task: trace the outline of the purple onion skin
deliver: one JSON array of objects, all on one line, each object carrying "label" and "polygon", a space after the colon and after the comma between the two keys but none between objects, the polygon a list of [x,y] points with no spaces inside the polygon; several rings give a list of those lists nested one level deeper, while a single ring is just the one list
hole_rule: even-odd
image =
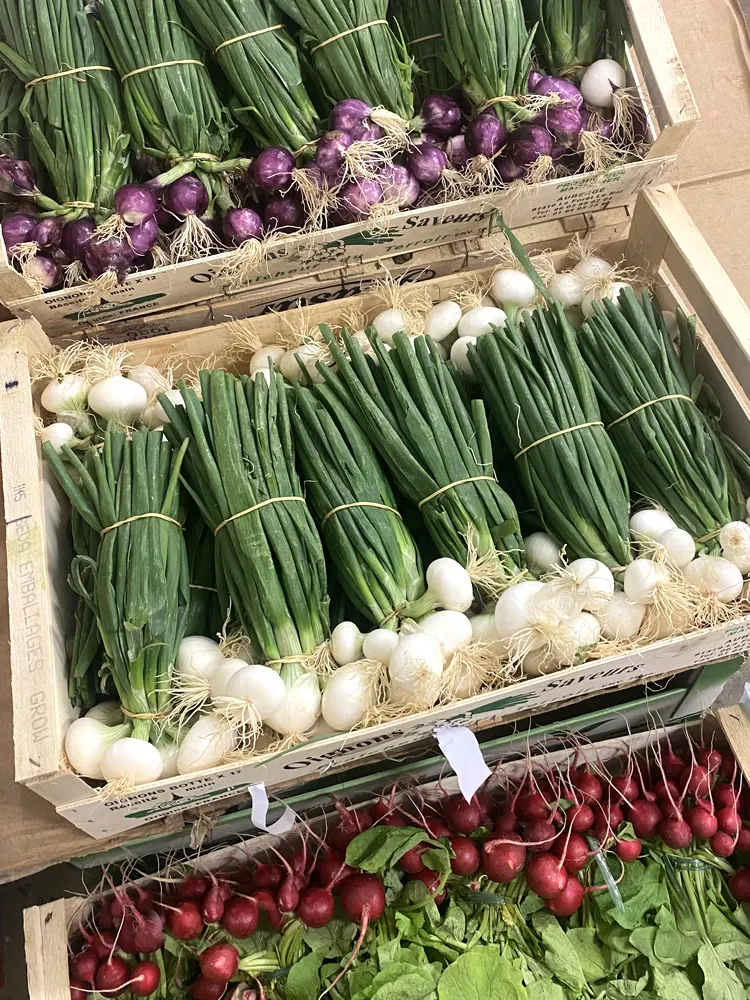
[{"label": "purple onion skin", "polygon": [[447,156],[438,146],[422,140],[409,152],[406,158],[408,168],[417,180],[422,184],[431,185],[438,183],[444,171],[449,165]]},{"label": "purple onion skin", "polygon": [[0,191],[11,194],[18,192],[32,192],[36,190],[36,177],[34,169],[29,162],[13,157],[0,157]]},{"label": "purple onion skin", "polygon": [[153,215],[136,226],[127,227],[127,236],[136,256],[141,257],[151,252],[156,244],[159,234],[159,227],[156,219]]},{"label": "purple onion skin", "polygon": [[153,216],[158,206],[157,194],[147,186],[139,184],[127,184],[119,188],[114,197],[114,208],[117,215],[129,226],[136,226],[144,222]]},{"label": "purple onion skin", "polygon": [[576,108],[559,106],[549,108],[537,118],[536,123],[546,128],[559,143],[568,148],[575,148],[578,144],[583,127],[583,118],[580,112]]},{"label": "purple onion skin", "polygon": [[272,230],[297,230],[303,226],[305,219],[305,212],[300,198],[293,194],[273,196],[267,199],[264,209],[264,218],[267,229]]},{"label": "purple onion skin", "polygon": [[553,143],[552,137],[546,129],[540,126],[531,124],[525,124],[512,133],[508,145],[508,155],[515,163],[521,167],[527,168],[537,161],[541,156],[550,156],[552,151]]},{"label": "purple onion skin", "polygon": [[160,205],[155,213],[155,217],[161,231],[168,235],[174,232],[180,226],[180,220],[177,218],[162,205]]},{"label": "purple onion skin", "polygon": [[287,150],[280,147],[270,147],[262,151],[255,159],[253,163],[253,178],[257,186],[266,194],[279,194],[288,190],[292,184],[292,173],[295,168],[295,161],[293,155]]},{"label": "purple onion skin", "polygon": [[373,110],[371,106],[358,99],[350,98],[339,102],[332,108],[329,119],[330,130],[350,132],[357,127],[363,125]]},{"label": "purple onion skin", "polygon": [[411,173],[407,167],[398,165],[386,165],[380,171],[377,179],[381,186],[384,200],[395,202],[399,208],[405,208],[413,206],[418,200],[420,193],[420,185],[416,177]]},{"label": "purple onion skin", "polygon": [[222,231],[224,239],[229,245],[239,246],[249,240],[262,240],[264,230],[262,217],[251,208],[232,208],[225,213],[222,222]]},{"label": "purple onion skin", "polygon": [[32,240],[32,233],[39,223],[39,219],[26,213],[17,212],[8,214],[2,221],[1,226],[6,250],[12,251],[14,247]]},{"label": "purple onion skin", "polygon": [[580,109],[583,103],[583,98],[579,89],[570,81],[552,76],[542,76],[533,87],[529,83],[529,88],[533,93],[543,96],[557,94],[563,101],[563,107],[569,107]]},{"label": "purple onion skin", "polygon": [[495,114],[490,112],[480,115],[470,122],[465,133],[466,147],[471,156],[483,155],[488,158],[493,158],[508,141],[508,133],[504,124],[499,120]]},{"label": "purple onion skin", "polygon": [[355,220],[367,216],[374,205],[380,203],[383,199],[383,189],[378,181],[367,178],[351,182],[343,187],[340,193],[342,207],[346,218]]},{"label": "purple onion skin", "polygon": [[46,253],[38,253],[27,262],[28,275],[39,282],[44,290],[51,290],[59,286],[62,282],[62,269],[59,263]]},{"label": "purple onion skin", "polygon": [[528,91],[534,93],[536,92],[536,87],[540,80],[544,79],[544,74],[533,68],[529,73],[528,80]]},{"label": "purple onion skin", "polygon": [[90,218],[82,218],[68,222],[65,226],[60,243],[60,247],[66,258],[70,262],[83,260],[86,246],[90,243],[96,229],[95,223]]},{"label": "purple onion skin", "polygon": [[132,157],[133,172],[138,180],[144,182],[151,180],[158,176],[161,172],[161,168],[155,159],[146,153],[140,152]]},{"label": "purple onion skin", "polygon": [[451,166],[457,169],[461,169],[466,166],[470,158],[466,143],[465,135],[460,134],[450,138],[447,142],[445,147],[445,151]]},{"label": "purple onion skin", "polygon": [[346,150],[354,141],[351,135],[344,131],[339,130],[326,133],[318,140],[315,157],[315,162],[321,171],[329,177],[335,177],[342,168],[344,161],[344,155]]},{"label": "purple onion skin", "polygon": [[505,155],[495,160],[497,171],[502,180],[506,184],[510,184],[525,177],[526,173],[526,168],[520,166],[513,160]]},{"label": "purple onion skin", "polygon": [[584,107],[581,111],[583,131],[596,131],[601,138],[607,141],[612,141],[614,129],[613,121],[602,116]]},{"label": "purple onion skin", "polygon": [[377,125],[369,123],[362,123],[349,130],[349,134],[354,141],[363,142],[376,142],[383,138],[383,131],[381,127]]},{"label": "purple onion skin", "polygon": [[209,195],[205,185],[194,175],[188,174],[167,187],[163,195],[163,205],[167,211],[180,218],[185,218],[190,215],[202,216],[208,209]]},{"label": "purple onion skin", "polygon": [[423,103],[420,114],[425,125],[425,129],[441,140],[445,140],[459,133],[461,129],[462,119],[461,109],[457,102],[451,97],[438,94],[428,95]]},{"label": "purple onion skin", "polygon": [[84,255],[85,266],[90,276],[95,278],[110,270],[115,272],[120,283],[124,282],[135,258],[135,252],[126,236],[122,237],[114,236],[100,242],[93,241],[87,246]]},{"label": "purple onion skin", "polygon": [[62,218],[55,217],[40,220],[35,227],[31,237],[31,241],[36,243],[41,249],[56,249],[60,244],[65,224]]},{"label": "purple onion skin", "polygon": [[342,173],[338,172],[333,175],[329,175],[319,167],[321,166],[314,162],[304,168],[304,172],[307,178],[312,181],[317,188],[322,191],[335,186],[341,182]]},{"label": "purple onion skin", "polygon": [[568,153],[568,149],[563,145],[558,142],[554,142],[551,154],[552,162],[558,165]]}]

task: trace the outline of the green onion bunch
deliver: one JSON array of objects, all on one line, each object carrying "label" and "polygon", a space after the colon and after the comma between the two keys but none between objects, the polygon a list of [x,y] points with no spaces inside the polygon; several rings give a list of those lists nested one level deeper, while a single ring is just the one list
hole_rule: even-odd
[{"label": "green onion bunch", "polygon": [[180,382],[184,407],[175,408],[165,396],[158,397],[170,420],[163,430],[172,443],[190,442],[181,474],[215,539],[220,607],[230,607],[247,637],[266,662],[295,658],[301,663],[327,639],[329,626],[324,555],[320,539],[302,494],[295,463],[288,402],[281,376],[274,374],[269,385],[264,378],[237,377],[223,370],[200,371],[200,393]]},{"label": "green onion bunch", "polygon": [[19,78],[7,68],[2,68],[0,72],[0,155],[9,155],[27,158],[28,151],[25,136],[26,130],[20,108],[24,95],[24,88]]},{"label": "green onion bunch", "polygon": [[373,354],[369,359],[357,341],[343,331],[343,351],[328,328],[321,327],[337,365],[337,373],[318,365],[333,393],[355,417],[389,469],[397,489],[417,505],[440,555],[453,558],[470,569],[474,555],[486,562],[496,584],[513,577],[523,569],[525,560],[517,513],[512,501],[494,478],[490,438],[483,401],[468,400],[456,372],[441,359],[431,338],[418,337],[412,345],[405,333],[397,333],[390,353],[372,330],[368,333]]},{"label": "green onion bunch", "polygon": [[446,47],[433,6],[421,0],[397,0],[391,6],[391,15],[405,38],[407,50],[415,62],[414,89],[420,101],[430,94],[451,92],[456,86],[456,79],[449,70],[445,60]]},{"label": "green onion bunch", "polygon": [[326,384],[310,388],[299,386],[294,389],[292,416],[295,440],[308,500],[320,529],[321,536],[342,587],[354,607],[378,627],[398,628],[400,615],[413,616],[409,605],[425,592],[425,583],[418,548],[396,508],[396,499],[373,447],[346,407]]},{"label": "green onion bunch", "polygon": [[[584,322],[578,337],[589,370],[611,438],[620,455],[633,491],[664,508],[680,526],[699,540],[712,535],[725,524],[746,517],[744,496],[731,464],[712,425],[696,403],[701,389],[701,378],[689,379],[669,336],[658,302],[648,290],[638,296],[630,289],[622,289],[617,302],[594,303],[595,315]],[[695,326],[682,319],[680,351],[694,375]]]},{"label": "green onion bunch", "polygon": [[281,146],[296,151],[313,141],[317,134],[317,113],[303,83],[297,46],[282,26],[283,17],[275,5],[265,0],[182,0],[181,11],[197,36],[206,41],[232,90],[229,107],[236,120],[245,127],[259,147]]},{"label": "green onion bunch", "polygon": [[128,152],[130,137],[124,124],[119,84],[92,19],[85,14],[81,0],[1,0],[0,5],[0,60],[26,85],[20,108],[31,145],[48,175],[56,200],[34,191],[33,197],[44,211],[72,219],[88,213],[101,220],[111,215],[114,193],[130,179]]},{"label": "green onion bunch", "polygon": [[607,0],[523,0],[529,27],[537,26],[535,37],[535,54],[540,68],[547,73],[580,78],[585,67],[606,54]]},{"label": "green onion bunch", "polygon": [[190,612],[185,631],[185,636],[200,635],[213,637],[221,633],[226,614],[221,611],[216,583],[216,569],[214,537],[196,506],[191,500],[188,504],[185,535],[189,561],[190,583]]},{"label": "green onion bunch", "polygon": [[[77,513],[94,534],[76,543],[80,553],[74,561],[72,576],[94,612],[112,681],[124,710],[133,717],[133,737],[147,740],[156,734],[156,720],[165,712],[170,698],[171,681],[177,649],[183,637],[190,603],[188,559],[181,524],[180,468],[187,444],[175,451],[159,431],[136,430],[130,435],[107,427],[101,453],[92,447],[84,461],[66,445],[61,458],[49,443],[43,444],[43,453]],[[85,547],[92,551],[94,538],[98,539],[95,556],[82,553]]]},{"label": "green onion bunch", "polygon": [[515,456],[520,479],[547,532],[566,545],[569,558],[594,557],[611,568],[629,563],[629,494],[623,466],[602,423],[593,385],[576,343],[576,335],[559,304],[553,303],[549,311],[537,309],[525,316],[521,324],[508,319],[505,326],[479,338],[469,352],[472,367],[503,437]]},{"label": "green onion bunch", "polygon": [[521,107],[512,99],[527,93],[534,29],[527,30],[521,0],[437,0],[435,15],[439,13],[441,29],[446,48],[447,65],[476,111],[480,111],[491,108],[498,117],[505,120],[518,114]]},{"label": "green onion bunch", "polygon": [[382,107],[406,120],[413,116],[412,75],[412,62],[402,40],[396,36],[387,21],[388,0],[277,0],[278,5],[300,28],[299,42],[310,57],[313,70],[326,101],[332,106],[343,100],[352,98],[367,102],[373,109]]}]

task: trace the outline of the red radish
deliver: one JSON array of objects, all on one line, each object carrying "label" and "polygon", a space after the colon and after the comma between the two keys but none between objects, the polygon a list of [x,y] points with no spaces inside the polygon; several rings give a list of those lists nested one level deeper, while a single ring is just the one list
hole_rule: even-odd
[{"label": "red radish", "polygon": [[137,920],[137,912],[134,908],[131,912],[127,913],[120,924],[119,928],[116,935],[118,949],[128,954],[132,955],[137,953],[139,949],[136,940],[139,928]]},{"label": "red radish", "polygon": [[384,889],[382,883],[376,876],[367,874],[358,874],[349,877],[341,883],[340,891],[341,905],[348,919],[363,926],[378,919],[382,914],[386,904]]},{"label": "red radish", "polygon": [[527,884],[531,890],[544,899],[552,899],[561,894],[566,887],[569,876],[556,856],[550,853],[532,855],[525,869],[525,876]]},{"label": "red radish", "polygon": [[693,764],[684,768],[681,774],[679,780],[680,787],[684,789],[686,793],[694,796],[703,798],[707,797],[710,791],[711,783],[709,774],[706,768],[698,764]]},{"label": "red radish", "polygon": [[437,840],[451,839],[455,832],[439,819],[429,819],[424,822],[424,828],[432,839]]},{"label": "red radish", "polygon": [[686,811],[685,815],[685,819],[688,823],[693,833],[698,839],[709,840],[718,830],[718,820],[712,809],[699,805],[695,805]]},{"label": "red radish", "polygon": [[224,910],[221,921],[222,926],[229,936],[240,940],[248,938],[256,931],[259,921],[259,906],[254,898],[234,897],[225,904]]},{"label": "red radish", "polygon": [[482,860],[481,865],[483,873],[491,880],[502,884],[508,884],[520,873],[526,862],[526,850],[519,835],[511,832],[503,835],[502,839],[494,838],[487,841],[482,845]]},{"label": "red radish", "polygon": [[167,925],[172,935],[179,940],[191,940],[201,935],[205,927],[198,904],[193,900],[184,900],[174,909],[169,911],[167,918]]},{"label": "red radish", "polygon": [[716,815],[719,828],[722,831],[735,837],[741,825],[741,821],[736,809],[730,807],[726,807],[719,810]]},{"label": "red radish", "polygon": [[579,910],[583,902],[584,896],[584,889],[575,875],[568,875],[565,887],[560,894],[553,898],[544,900],[546,906],[557,918],[570,916]]},{"label": "red radish", "polygon": [[737,768],[737,764],[734,755],[730,752],[726,752],[722,754],[722,761],[720,767],[720,773],[730,780],[733,780],[736,774]]},{"label": "red radish", "polygon": [[275,898],[270,891],[265,889],[256,891],[253,897],[257,903],[258,907],[264,914],[268,923],[272,930],[278,932],[281,928],[282,921],[280,912]]},{"label": "red radish", "polygon": [[198,875],[189,875],[184,878],[177,890],[177,895],[179,900],[201,900],[209,888],[209,881],[206,877]]},{"label": "red radish", "polygon": [[661,757],[660,764],[661,769],[668,779],[675,781],[680,778],[685,768],[685,762],[671,751]]},{"label": "red radish", "polygon": [[255,875],[254,884],[257,889],[273,889],[278,887],[285,878],[285,872],[279,865],[259,863]]},{"label": "red radish", "polygon": [[134,954],[146,953],[150,954],[161,950],[164,944],[163,921],[162,917],[153,908],[144,911],[138,920],[136,932],[134,936]]},{"label": "red radish", "polygon": [[750,828],[746,826],[742,826],[739,830],[737,836],[736,850],[744,852],[750,851]]},{"label": "red radish", "polygon": [[717,808],[738,808],[739,793],[731,785],[725,784],[720,784],[713,792],[714,803]]},{"label": "red radish", "polygon": [[348,845],[357,835],[373,825],[373,819],[371,813],[364,810],[356,811],[350,810],[337,798],[333,797],[334,804],[339,814],[339,823],[329,834],[328,838],[332,846],[338,851],[345,852]]},{"label": "red radish", "polygon": [[551,849],[553,854],[562,860],[566,871],[572,874],[581,870],[586,864],[591,856],[586,840],[579,834],[572,832],[568,835],[561,832]]},{"label": "red radish", "polygon": [[96,917],[96,925],[99,930],[112,930],[114,927],[114,921],[112,915],[110,903],[105,903],[99,911]]},{"label": "red radish", "polygon": [[142,961],[136,965],[131,974],[129,989],[135,996],[142,997],[147,997],[156,991],[160,983],[161,975],[160,970],[157,964],[151,961]]},{"label": "red radish", "polygon": [[614,839],[614,833],[611,827],[607,823],[602,823],[594,826],[589,834],[600,846],[609,845]]},{"label": "red radish", "polygon": [[409,881],[421,881],[426,887],[428,891],[433,897],[436,904],[439,905],[445,900],[446,896],[445,891],[438,891],[440,888],[440,875],[436,872],[425,869],[411,876]]},{"label": "red radish", "polygon": [[574,783],[582,798],[583,802],[589,804],[601,800],[603,796],[603,790],[602,783],[598,777],[587,770],[580,770],[574,779]]},{"label": "red radish", "polygon": [[482,810],[475,796],[468,803],[462,795],[455,795],[447,799],[443,807],[443,813],[446,821],[458,834],[470,834],[482,825],[483,819]]},{"label": "red radish", "polygon": [[696,750],[696,760],[710,772],[715,772],[720,769],[722,762],[722,756],[721,752],[715,749],[710,749],[705,747],[701,747]]},{"label": "red radish", "polygon": [[637,860],[641,853],[642,847],[640,840],[635,839],[633,840],[620,840],[616,842],[615,851],[619,859],[624,862],[629,862]]},{"label": "red radish", "polygon": [[655,834],[657,829],[663,818],[660,809],[653,803],[642,800],[638,800],[631,805],[629,812],[629,819],[633,826],[636,836],[641,839],[651,839]]},{"label": "red radish", "polygon": [[519,797],[515,804],[515,812],[519,819],[525,822],[529,822],[535,820],[544,820],[548,818],[550,810],[548,805],[541,793],[537,791],[529,791]]},{"label": "red radish", "polygon": [[674,819],[678,820],[682,818],[682,811],[677,801],[666,799],[659,799],[658,805],[664,819]]},{"label": "red radish", "polygon": [[664,819],[659,825],[658,832],[665,845],[673,849],[681,849],[689,846],[692,840],[692,831],[690,827],[684,820],[678,819]]},{"label": "red radish", "polygon": [[728,883],[730,890],[735,898],[742,902],[750,902],[750,869],[740,866],[730,878]]},{"label": "red radish", "polygon": [[299,901],[300,891],[295,880],[294,876],[289,876],[284,881],[278,891],[276,900],[280,913],[290,913],[295,911]]},{"label": "red radish", "polygon": [[550,822],[538,820],[527,824],[523,834],[525,844],[532,853],[536,853],[549,850],[558,833]]},{"label": "red radish", "polygon": [[680,796],[680,792],[674,781],[661,779],[654,786],[654,791],[659,798],[679,800]]},{"label": "red radish", "polygon": [[189,987],[190,995],[196,1000],[221,1000],[226,990],[226,983],[221,983],[213,981],[201,976]]},{"label": "red radish", "polygon": [[330,851],[327,856],[319,861],[317,865],[316,870],[319,879],[323,886],[332,889],[345,878],[351,875],[355,874],[356,870],[345,863],[344,856],[333,851]]},{"label": "red radish", "polygon": [[583,833],[590,829],[594,822],[594,816],[593,811],[588,804],[582,803],[571,807],[566,814],[566,819],[573,831],[577,833]]},{"label": "red radish", "polygon": [[114,955],[98,967],[95,979],[96,990],[112,996],[117,996],[125,990],[130,977],[130,968],[127,963],[117,955]]},{"label": "red radish", "polygon": [[598,803],[593,807],[594,817],[594,821],[596,825],[602,825],[610,827],[614,831],[623,822],[623,815],[622,810],[619,805],[612,803]]},{"label": "red radish", "polygon": [[495,801],[488,791],[478,790],[474,797],[481,811],[483,820],[489,820],[494,814],[496,807]]},{"label": "red radish", "polygon": [[296,911],[297,916],[305,926],[312,928],[320,928],[326,926],[333,918],[335,906],[332,893],[326,888],[313,888],[306,888],[301,894]]},{"label": "red radish", "polygon": [[201,905],[201,913],[204,923],[209,924],[216,924],[220,922],[224,913],[225,903],[222,892],[218,884],[214,884],[208,890],[203,898]]},{"label": "red radish", "polygon": [[639,796],[639,789],[637,783],[630,773],[617,776],[613,779],[612,783],[615,789],[619,792],[622,797],[630,802],[635,801]]},{"label": "red radish", "polygon": [[393,812],[394,808],[393,804],[381,798],[370,807],[370,811],[374,822],[378,822],[383,820]]},{"label": "red radish", "polygon": [[474,874],[478,870],[480,862],[480,853],[478,847],[471,839],[461,836],[452,838],[450,845],[455,855],[451,860],[451,869],[454,875],[467,876]]},{"label": "red radish", "polygon": [[720,857],[729,857],[734,853],[735,847],[735,841],[734,837],[727,833],[720,830],[709,840],[709,845],[714,854]]},{"label": "red radish", "polygon": [[228,943],[219,943],[211,946],[200,954],[199,959],[201,974],[204,978],[221,983],[226,983],[237,973],[239,966],[239,955],[236,948]]},{"label": "red radish", "polygon": [[519,821],[515,813],[511,812],[507,812],[498,815],[495,820],[494,825],[494,831],[497,833],[517,832],[519,828]]},{"label": "red radish", "polygon": [[85,984],[93,985],[99,962],[97,955],[91,948],[87,947],[85,949],[71,958],[69,965],[70,973],[71,977],[80,981]]},{"label": "red radish", "polygon": [[76,979],[70,979],[70,996],[71,1000],[88,1000],[90,994],[88,984]]},{"label": "red radish", "polygon": [[420,843],[406,852],[400,859],[397,866],[403,871],[409,874],[415,874],[423,870],[425,866],[422,861],[422,854],[431,848],[427,843]]},{"label": "red radish", "polygon": [[104,930],[95,935],[87,935],[88,946],[93,950],[98,960],[107,959],[113,951],[115,947],[115,933],[111,930]]}]

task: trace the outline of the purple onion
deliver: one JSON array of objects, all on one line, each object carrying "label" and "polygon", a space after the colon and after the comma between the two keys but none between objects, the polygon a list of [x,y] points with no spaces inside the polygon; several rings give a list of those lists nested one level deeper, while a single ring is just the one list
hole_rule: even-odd
[{"label": "purple onion", "polygon": [[62,218],[56,217],[41,219],[35,227],[31,236],[31,241],[36,243],[41,249],[54,249],[59,247],[65,224]]},{"label": "purple onion", "polygon": [[423,103],[420,114],[425,126],[425,129],[441,140],[445,140],[459,133],[461,129],[462,113],[457,101],[448,96],[438,94],[428,95]]},{"label": "purple onion", "polygon": [[303,169],[304,174],[321,191],[340,185],[343,173],[339,172],[333,175],[328,175],[317,163],[313,162]]},{"label": "purple onion", "polygon": [[358,219],[369,215],[371,208],[383,200],[383,189],[378,181],[371,179],[363,178],[351,182],[344,186],[340,193],[340,197],[343,210],[349,218]]},{"label": "purple onion", "polygon": [[377,179],[381,186],[384,200],[395,202],[399,208],[405,208],[413,206],[419,198],[420,190],[420,185],[416,177],[411,173],[407,167],[398,165],[386,165],[380,171]]},{"label": "purple onion", "polygon": [[330,177],[335,177],[342,168],[346,149],[355,141],[350,134],[340,130],[327,132],[318,140],[315,157],[315,162],[322,172]]},{"label": "purple onion", "polygon": [[554,141],[552,149],[551,156],[553,163],[557,164],[561,162],[568,152],[568,149],[563,145]]},{"label": "purple onion", "polygon": [[155,217],[157,221],[160,231],[168,235],[174,232],[180,226],[180,221],[161,204],[155,213]]},{"label": "purple onion", "polygon": [[528,92],[535,92],[536,85],[545,77],[539,70],[533,69],[529,71],[528,82]]},{"label": "purple onion", "polygon": [[449,165],[447,156],[439,147],[426,141],[422,140],[413,147],[406,157],[409,170],[420,183],[431,185],[438,183],[444,171]]},{"label": "purple onion", "polygon": [[140,257],[144,256],[152,251],[157,242],[159,234],[159,227],[156,219],[153,215],[137,225],[132,226],[127,228],[127,236],[136,256]]},{"label": "purple onion", "polygon": [[267,199],[264,210],[264,219],[267,228],[275,230],[295,230],[301,228],[305,220],[305,214],[301,199],[295,194],[273,196]]},{"label": "purple onion", "polygon": [[222,222],[222,232],[225,240],[229,245],[239,246],[249,240],[262,240],[264,230],[262,217],[251,208],[232,208],[225,213]]},{"label": "purple onion", "polygon": [[361,123],[363,124],[353,127],[348,133],[354,141],[363,142],[376,142],[383,137],[383,131],[381,127],[375,124]]},{"label": "purple onion", "polygon": [[548,75],[540,78],[533,87],[529,83],[529,88],[533,93],[543,96],[557,94],[563,102],[563,106],[580,109],[583,103],[583,98],[579,89],[571,81]]},{"label": "purple onion", "polygon": [[465,135],[461,134],[449,138],[445,146],[445,151],[451,166],[457,169],[461,169],[466,166],[470,157],[466,144]]},{"label": "purple onion", "polygon": [[257,186],[266,194],[279,194],[288,190],[292,184],[292,173],[295,168],[295,160],[293,155],[287,150],[280,147],[270,147],[262,151],[255,159],[253,163],[253,177]]},{"label": "purple onion", "polygon": [[507,154],[518,165],[522,167],[529,167],[542,156],[551,156],[553,141],[549,132],[543,127],[532,124],[524,124],[512,133],[508,145]]},{"label": "purple onion", "polygon": [[25,213],[17,212],[8,214],[1,222],[3,240],[7,251],[11,251],[20,244],[32,241],[32,234],[39,222],[39,218]]},{"label": "purple onion", "polygon": [[126,236],[113,236],[99,242],[92,240],[85,249],[84,258],[86,268],[91,277],[97,278],[108,271],[114,271],[120,284],[123,283],[132,266],[135,256],[135,252]]},{"label": "purple onion", "polygon": [[355,128],[362,126],[368,119],[373,110],[371,106],[358,99],[350,98],[339,102],[332,108],[329,119],[330,130],[351,132]]},{"label": "purple onion", "polygon": [[15,157],[0,157],[0,191],[12,194],[18,191],[27,192],[36,191],[36,177],[34,169],[29,162]]},{"label": "purple onion", "polygon": [[145,182],[158,177],[162,169],[157,162],[155,158],[143,152],[140,152],[132,157],[133,172],[139,180]]},{"label": "purple onion", "polygon": [[520,166],[513,160],[506,156],[496,159],[496,168],[499,175],[505,184],[510,184],[525,177],[526,173],[526,168]]},{"label": "purple onion", "polygon": [[62,283],[62,269],[59,263],[46,253],[37,253],[26,262],[25,270],[29,277],[40,284],[44,290],[51,290]]},{"label": "purple onion", "polygon": [[581,111],[583,130],[596,132],[604,140],[611,141],[613,137],[614,127],[613,121],[604,117],[599,113],[584,107]]},{"label": "purple onion", "polygon": [[547,129],[559,143],[568,148],[576,148],[583,128],[583,119],[580,111],[572,107],[554,106],[547,109],[543,114],[539,116],[538,123]]},{"label": "purple onion", "polygon": [[210,231],[216,238],[217,244],[221,242],[222,234],[222,227],[220,219],[216,216],[207,214],[200,217],[200,221],[206,229]]},{"label": "purple onion", "polygon": [[60,243],[60,247],[66,258],[70,262],[83,260],[86,247],[97,229],[92,219],[86,218],[69,221],[64,228]]},{"label": "purple onion", "polygon": [[465,137],[466,147],[471,156],[482,155],[488,158],[494,157],[508,140],[508,133],[506,127],[493,112],[480,115],[470,122],[466,130]]},{"label": "purple onion", "polygon": [[150,188],[144,185],[130,183],[119,188],[114,197],[114,205],[115,213],[124,221],[127,226],[136,226],[151,218],[154,214],[158,206],[157,194]]},{"label": "purple onion", "polygon": [[209,195],[205,185],[191,173],[180,178],[165,189],[163,196],[163,205],[167,211],[180,218],[185,218],[190,215],[202,216],[208,209]]}]

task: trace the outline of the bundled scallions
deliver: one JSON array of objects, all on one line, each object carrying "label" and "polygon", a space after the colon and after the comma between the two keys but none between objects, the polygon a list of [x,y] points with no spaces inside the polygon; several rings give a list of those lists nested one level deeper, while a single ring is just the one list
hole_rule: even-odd
[{"label": "bundled scallions", "polygon": [[584,69],[598,58],[607,55],[606,45],[607,7],[618,5],[618,0],[536,0],[523,0],[528,26],[536,25],[535,48],[539,64],[545,72],[558,76],[571,76],[579,79]]},{"label": "bundled scallions", "polygon": [[445,44],[433,6],[421,0],[397,0],[392,6],[392,16],[405,37],[407,50],[416,63],[414,78],[414,90],[422,100],[429,95],[439,93],[447,93],[456,87],[456,81],[445,62]]},{"label": "bundled scallions", "polygon": [[220,633],[226,616],[221,610],[216,583],[216,570],[214,537],[195,504],[190,502],[186,522],[186,541],[190,572],[190,612],[185,631],[186,636],[198,635],[211,637]]}]

